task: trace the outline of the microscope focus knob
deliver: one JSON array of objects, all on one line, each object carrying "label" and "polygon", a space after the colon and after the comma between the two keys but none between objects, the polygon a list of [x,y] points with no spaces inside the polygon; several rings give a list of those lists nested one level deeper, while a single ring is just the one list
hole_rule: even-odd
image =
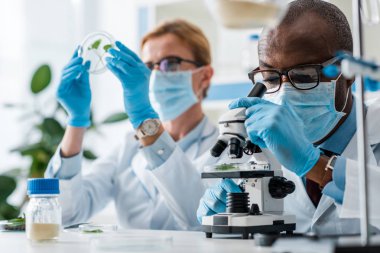
[{"label": "microscope focus knob", "polygon": [[219,157],[223,152],[226,148],[227,147],[227,143],[222,140],[218,140],[216,144],[213,147],[210,152],[213,157]]},{"label": "microscope focus knob", "polygon": [[241,145],[241,141],[237,138],[231,138],[228,143],[229,151],[229,157],[233,159],[238,159],[242,157],[243,155],[243,147]]},{"label": "microscope focus knob", "polygon": [[278,176],[274,176],[276,177],[271,178],[269,182],[268,189],[269,187],[269,192],[273,198],[277,199],[281,199],[286,197],[289,194],[293,193],[295,189],[295,185],[294,182],[291,181],[286,179],[286,178]]}]

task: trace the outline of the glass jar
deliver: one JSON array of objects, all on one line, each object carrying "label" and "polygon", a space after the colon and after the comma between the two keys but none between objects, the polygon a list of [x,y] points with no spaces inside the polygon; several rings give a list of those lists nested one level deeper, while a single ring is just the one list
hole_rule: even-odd
[{"label": "glass jar", "polygon": [[35,178],[37,179],[29,179],[27,188],[30,199],[26,212],[26,230],[27,238],[31,240],[51,240],[58,239],[61,227],[62,218],[61,209],[58,201],[59,189],[59,180],[55,179]]}]

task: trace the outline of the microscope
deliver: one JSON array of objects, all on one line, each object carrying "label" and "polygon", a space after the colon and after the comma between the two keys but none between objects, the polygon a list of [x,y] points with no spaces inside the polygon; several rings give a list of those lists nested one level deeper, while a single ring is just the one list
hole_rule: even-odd
[{"label": "microscope", "polygon": [[[243,163],[233,162],[223,163],[206,167],[202,175],[202,179],[221,178],[241,179],[239,186],[243,193],[227,193],[226,212],[202,217],[202,229],[205,233],[207,238],[211,238],[213,233],[220,234],[241,234],[243,239],[248,239],[250,235],[257,233],[266,234],[278,234],[284,232],[291,235],[296,228],[296,219],[294,215],[284,213],[284,198],[295,190],[295,184],[282,176],[283,174],[278,162],[276,168],[271,168],[271,164],[264,158],[272,155],[263,151],[260,148],[250,141],[244,125],[246,117],[245,112],[246,108],[236,108],[222,115],[219,121],[219,126],[220,134],[217,142],[211,150],[211,155],[215,157],[221,157],[221,155],[227,153],[229,161],[238,161],[244,154],[259,159]],[[248,97],[262,97],[266,91],[265,85],[259,82],[255,84]]]}]

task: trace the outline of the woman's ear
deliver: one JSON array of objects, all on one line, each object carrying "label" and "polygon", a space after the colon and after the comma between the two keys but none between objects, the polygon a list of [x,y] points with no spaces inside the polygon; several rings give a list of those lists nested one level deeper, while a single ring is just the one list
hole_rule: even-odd
[{"label": "woman's ear", "polygon": [[211,80],[214,74],[214,71],[211,65],[208,65],[204,66],[202,71],[201,72],[201,77],[199,90],[200,90],[199,94],[200,94],[202,99],[206,97],[207,93],[208,90],[211,84]]}]

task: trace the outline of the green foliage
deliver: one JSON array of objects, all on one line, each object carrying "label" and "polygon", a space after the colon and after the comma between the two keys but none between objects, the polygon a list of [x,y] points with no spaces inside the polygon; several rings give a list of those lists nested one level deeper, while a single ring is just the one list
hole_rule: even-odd
[{"label": "green foliage", "polygon": [[[55,110],[48,115],[44,115],[45,109],[37,104],[38,99],[35,99],[35,105],[21,105],[5,104],[5,108],[26,112],[26,117],[32,117],[37,119],[35,124],[32,125],[27,137],[27,142],[11,150],[11,151],[19,154],[20,156],[29,158],[31,163],[25,168],[19,168],[13,169],[0,176],[0,220],[5,219],[11,219],[19,216],[20,207],[15,207],[7,202],[8,198],[16,188],[17,184],[16,178],[20,178],[21,171],[27,172],[27,177],[36,178],[43,177],[45,171],[51,158],[54,154],[62,139],[65,132],[65,128],[58,119],[57,115],[66,113],[63,107],[57,102],[51,105]],[[41,65],[32,76],[31,87],[32,94],[38,98],[41,91],[49,87],[51,80],[51,71],[49,65]],[[90,119],[92,123],[88,131],[99,132],[98,128],[104,124],[116,123],[127,119],[129,117],[124,113],[116,113],[109,116],[97,125],[93,120],[93,112],[91,112]],[[96,154],[88,149],[84,149],[83,153],[83,157],[89,160],[93,160],[97,158]],[[101,40],[93,42],[92,46],[95,50],[99,47]],[[32,141],[29,135],[38,137]],[[29,108],[36,108],[31,113]]]},{"label": "green foliage", "polygon": [[16,181],[14,178],[7,176],[0,175],[0,220],[4,219],[8,219],[12,218],[17,217],[17,216],[19,212],[18,208],[14,207],[14,206],[7,203],[8,198],[16,188]]},{"label": "green foliage", "polygon": [[127,118],[128,120],[128,115],[126,113],[122,112],[120,113],[113,114],[109,116],[104,120],[101,122],[104,124],[108,124],[115,123],[126,120]]},{"label": "green foliage", "polygon": [[0,201],[5,201],[11,194],[16,188],[16,183],[15,179],[7,176],[0,176]]},{"label": "green foliage", "polygon": [[43,65],[39,67],[34,74],[31,81],[31,89],[32,93],[37,94],[42,91],[49,86],[49,85],[51,81],[51,70],[49,66],[47,65]]}]

